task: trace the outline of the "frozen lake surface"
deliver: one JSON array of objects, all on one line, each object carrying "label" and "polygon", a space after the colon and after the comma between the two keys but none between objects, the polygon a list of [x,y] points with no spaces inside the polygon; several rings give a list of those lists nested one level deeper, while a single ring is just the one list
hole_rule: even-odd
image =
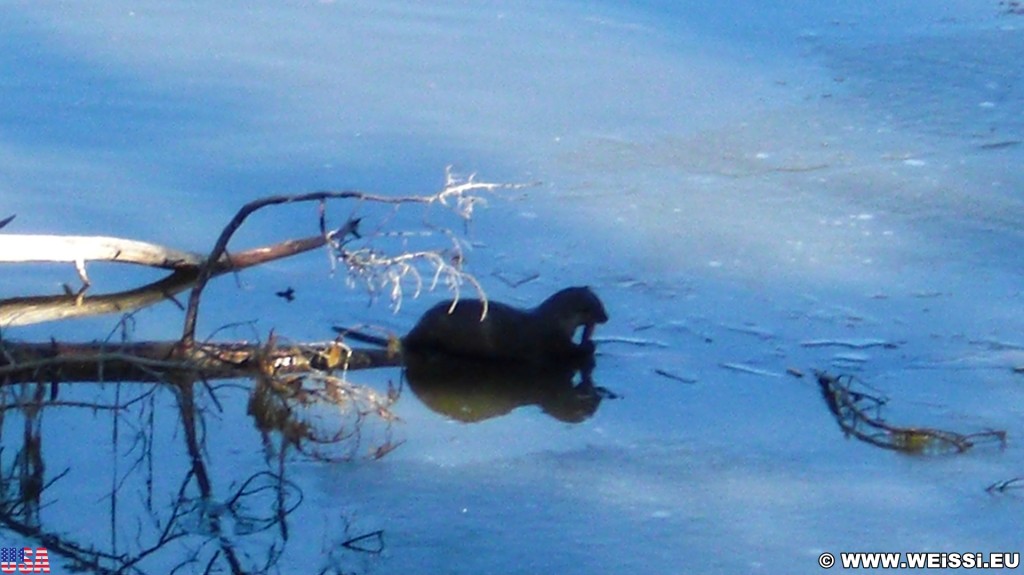
[{"label": "frozen lake surface", "polygon": [[[1021,307],[1024,213],[1024,18],[997,1],[945,2],[556,2],[225,2],[212,6],[104,0],[87,4],[11,2],[0,26],[0,217],[19,215],[4,232],[115,235],[206,251],[240,204],[266,194],[349,188],[393,194],[434,193],[448,164],[486,180],[543,184],[492,197],[470,225],[469,267],[495,299],[531,306],[562,286],[588,284],[602,296],[612,320],[599,328],[596,383],[616,393],[586,422],[568,425],[531,406],[475,425],[450,421],[405,394],[397,405],[399,448],[382,459],[336,464],[294,458],[287,475],[304,494],[285,539],[238,529],[240,551],[252,559],[280,545],[280,572],[463,573],[814,573],[822,551],[1021,552],[1021,493],[989,494],[986,486],[1024,474],[1024,411],[1024,315]],[[207,297],[200,338],[231,322],[257,321],[229,333],[240,338],[274,331],[296,341],[329,339],[331,324],[371,322],[402,332],[442,294],[426,294],[394,314],[330,274],[323,257],[311,255],[217,281]],[[130,465],[124,446],[87,449],[60,437],[109,441],[111,423],[89,412],[48,411],[47,471],[71,471],[52,488],[61,500],[42,511],[49,527],[94,546],[108,543],[112,527],[127,548],[146,507],[140,495],[110,518],[102,494]],[[885,414],[893,424],[1009,433],[1006,448],[983,445],[961,455],[911,457],[843,437],[812,378],[789,375],[816,369],[857,375],[890,400]],[[268,464],[240,394],[205,426],[216,484],[225,490]],[[248,246],[316,232],[313,208],[283,210],[244,229],[237,242]],[[2,330],[5,339],[100,339],[118,322],[109,318]],[[73,269],[9,268],[0,280],[2,296],[57,292]],[[174,339],[180,333],[181,312],[168,304],[136,315],[135,339]],[[354,534],[384,530],[382,554],[337,549],[346,527]],[[185,558],[170,551],[148,557],[141,571],[162,574]],[[386,370],[354,377],[382,389],[400,373]],[[170,415],[155,445],[178,442]],[[19,533],[0,529],[0,545],[28,545]],[[2,423],[6,446],[20,425],[14,414]],[[299,290],[291,305],[273,295],[288,284]],[[176,483],[156,486],[157,500],[174,498]],[[499,279],[534,277],[517,288]],[[420,218],[403,210],[395,225]]]}]

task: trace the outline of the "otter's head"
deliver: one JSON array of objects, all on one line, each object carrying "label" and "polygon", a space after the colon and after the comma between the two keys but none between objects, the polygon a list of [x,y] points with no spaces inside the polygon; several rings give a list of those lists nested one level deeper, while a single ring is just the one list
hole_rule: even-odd
[{"label": "otter's head", "polygon": [[537,312],[541,315],[554,317],[564,332],[571,338],[578,327],[583,326],[582,342],[589,341],[596,324],[602,324],[608,321],[608,315],[601,301],[589,287],[582,286],[566,288],[556,293],[547,299],[537,308]]}]

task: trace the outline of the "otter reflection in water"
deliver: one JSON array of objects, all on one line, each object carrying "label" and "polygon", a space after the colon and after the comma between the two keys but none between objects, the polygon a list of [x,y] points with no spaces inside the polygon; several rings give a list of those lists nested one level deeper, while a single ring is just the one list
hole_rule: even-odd
[{"label": "otter reflection in water", "polygon": [[[538,364],[521,364],[499,363],[433,353],[412,353],[405,356],[405,375],[408,386],[424,405],[437,413],[458,421],[472,423],[504,415],[519,407],[535,405],[551,417],[567,423],[579,423],[593,416],[603,398],[613,396],[603,388],[595,386],[591,378],[593,363],[592,357],[583,365],[568,363]],[[579,383],[574,380],[577,373],[581,375]]]},{"label": "otter reflection in water", "polygon": [[[460,421],[478,421],[504,414],[519,406],[537,404],[547,413],[563,421],[579,422],[592,415],[607,392],[593,384],[591,377],[595,347],[591,338],[596,325],[609,320],[604,305],[589,287],[571,287],[559,291],[534,308],[525,310],[492,301],[487,303],[486,312],[482,300],[443,301],[426,312],[411,331],[398,341],[410,388],[429,408]],[[334,329],[351,338],[384,346],[396,342],[339,328]],[[572,340],[579,327],[583,330],[578,344]],[[573,380],[577,371],[582,374],[578,386]]]}]

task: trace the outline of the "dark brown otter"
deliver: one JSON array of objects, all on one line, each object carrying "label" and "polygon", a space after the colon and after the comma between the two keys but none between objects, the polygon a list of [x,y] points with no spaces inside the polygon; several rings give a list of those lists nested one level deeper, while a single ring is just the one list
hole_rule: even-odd
[{"label": "dark brown otter", "polygon": [[[401,341],[402,351],[408,353],[431,352],[491,360],[526,360],[530,361],[572,358],[592,354],[595,348],[591,338],[595,324],[605,323],[608,319],[604,306],[589,287],[570,287],[557,292],[538,306],[528,310],[516,308],[499,302],[489,301],[484,315],[484,302],[476,299],[461,299],[453,306],[451,300],[437,304],[425,313],[414,327]],[[387,340],[336,328],[339,332],[354,338],[385,346]],[[573,341],[574,334],[582,326],[583,332],[579,344]]]}]

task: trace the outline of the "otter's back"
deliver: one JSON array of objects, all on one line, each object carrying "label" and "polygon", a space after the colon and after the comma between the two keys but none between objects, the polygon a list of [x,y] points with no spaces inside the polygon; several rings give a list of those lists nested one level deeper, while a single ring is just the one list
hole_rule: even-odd
[{"label": "otter's back", "polygon": [[403,346],[410,351],[430,351],[462,356],[495,359],[513,359],[526,357],[535,351],[539,334],[531,333],[531,318],[528,312],[497,302],[489,302],[486,316],[481,320],[483,313],[483,303],[479,300],[464,299],[458,301],[453,310],[451,301],[439,303],[426,312],[403,340]]}]

